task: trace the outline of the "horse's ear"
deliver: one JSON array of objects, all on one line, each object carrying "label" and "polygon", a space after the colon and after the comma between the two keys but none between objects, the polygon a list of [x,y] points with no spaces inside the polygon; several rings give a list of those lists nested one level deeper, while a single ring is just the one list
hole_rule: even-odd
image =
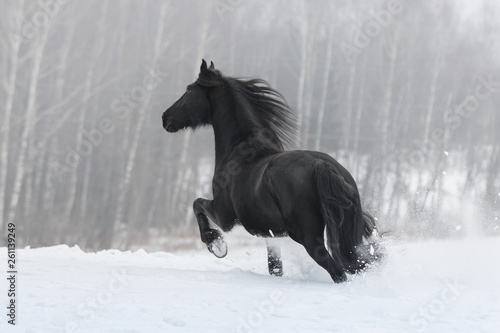
[{"label": "horse's ear", "polygon": [[203,59],[202,58],[202,63],[200,68],[200,72],[204,72],[207,71],[207,64],[205,60]]},{"label": "horse's ear", "polygon": [[202,58],[202,63],[200,69],[200,73],[196,82],[198,84],[202,86],[208,87],[212,87],[217,86],[221,84],[221,73],[215,69],[213,62],[211,62],[210,67],[211,68],[207,68],[207,64],[205,60],[203,59]]}]

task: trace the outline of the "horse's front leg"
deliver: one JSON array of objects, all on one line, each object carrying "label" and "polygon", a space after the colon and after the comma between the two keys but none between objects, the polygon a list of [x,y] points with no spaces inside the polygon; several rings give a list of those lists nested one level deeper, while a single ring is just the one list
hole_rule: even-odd
[{"label": "horse's front leg", "polygon": [[201,239],[207,246],[208,250],[212,253],[218,258],[222,258],[226,256],[228,250],[227,245],[223,239],[220,231],[210,228],[210,226],[208,218],[210,218],[213,222],[217,224],[213,210],[213,201],[201,198],[199,198],[194,201],[193,206],[194,213],[196,217],[199,226]]},{"label": "horse's front leg", "polygon": [[268,270],[270,274],[271,275],[278,276],[282,276],[283,274],[283,267],[281,257],[281,252],[279,244],[275,244],[275,242],[266,239],[267,252],[268,256]]}]

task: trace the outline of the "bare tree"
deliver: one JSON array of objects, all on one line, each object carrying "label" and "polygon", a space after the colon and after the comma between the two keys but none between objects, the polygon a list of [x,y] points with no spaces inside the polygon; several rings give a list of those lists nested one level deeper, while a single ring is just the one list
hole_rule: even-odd
[{"label": "bare tree", "polygon": [[[134,133],[134,137],[132,141],[132,145],[129,150],[128,157],[125,169],[125,174],[119,186],[119,194],[113,227],[113,234],[118,232],[121,224],[125,209],[125,202],[129,189],[132,172],[134,168],[136,160],[137,151],[146,116],[146,112],[151,96],[151,92],[146,92],[142,102],[139,107],[139,114]],[[165,20],[167,12],[168,2],[163,2],[160,8],[157,31],[155,35],[155,42],[151,59],[151,63],[156,65],[161,55],[161,48],[164,41]],[[110,242],[107,246],[111,246],[113,244]]]},{"label": "bare tree", "polygon": [[[82,105],[78,117],[78,126],[76,132],[76,141],[75,146],[77,150],[82,146],[84,130],[88,108],[88,102],[91,94],[91,90],[99,79],[95,77],[100,73],[96,73],[97,70],[98,60],[102,52],[106,41],[99,37],[94,44],[90,56],[89,67],[86,72],[86,76],[83,85]],[[77,173],[74,169],[70,177],[70,182],[68,198],[63,216],[63,220],[70,224],[72,214],[77,215],[77,210],[76,210],[78,190],[80,180]],[[99,24],[102,30],[106,20],[106,14],[108,10],[108,1],[102,2]],[[86,169],[90,168],[90,160],[91,156],[87,156],[85,161],[84,168]],[[80,163],[83,156],[78,156],[77,167]],[[83,197],[80,192],[80,197],[83,198]]]},{"label": "bare tree", "polygon": [[[2,137],[0,148],[0,227],[4,232],[6,223],[4,222],[5,210],[5,199],[7,179],[7,172],[9,156],[9,149],[10,127],[12,113],[14,102],[14,98],[16,91],[17,77],[18,71],[20,50],[22,38],[10,38],[10,44],[5,39],[2,46],[6,51],[8,58],[5,64],[9,63],[9,74],[3,78],[3,87],[5,87],[6,94],[5,107],[2,122],[3,126],[0,127],[0,134]],[[18,37],[21,35],[21,31],[24,12],[24,0],[15,1],[10,22],[13,23],[12,29]]]},{"label": "bare tree", "polygon": [[39,77],[45,48],[48,35],[48,29],[41,29],[36,40],[31,40],[30,43],[34,50],[32,58],[32,68],[30,78],[26,111],[24,117],[23,128],[20,141],[20,145],[15,166],[15,172],[13,189],[9,207],[9,211],[7,219],[7,223],[14,222],[18,205],[26,169],[26,158],[31,135],[33,131],[34,121],[37,108],[37,90]]},{"label": "bare tree", "polygon": [[334,38],[335,25],[331,24],[328,30],[328,38],[326,47],[326,51],[321,88],[320,104],[318,113],[317,118],[316,130],[317,130],[316,138],[314,148],[316,150],[320,150],[321,141],[323,125],[324,117],[326,108],[326,104],[329,88],[329,80],[333,58],[332,55],[333,54]]}]

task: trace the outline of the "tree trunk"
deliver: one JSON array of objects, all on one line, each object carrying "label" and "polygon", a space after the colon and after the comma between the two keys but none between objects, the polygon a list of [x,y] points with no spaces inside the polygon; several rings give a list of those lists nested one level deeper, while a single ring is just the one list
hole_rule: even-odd
[{"label": "tree trunk", "polygon": [[[117,207],[112,230],[113,234],[107,239],[103,239],[105,247],[112,247],[113,245],[112,240],[115,233],[119,232],[125,210],[126,201],[132,174],[135,164],[137,151],[141,136],[146,116],[146,111],[148,107],[151,96],[151,92],[148,91],[142,103],[138,107],[139,117],[136,124],[133,137],[132,146],[130,147],[125,170],[125,174],[120,184],[119,189]],[[161,50],[163,42],[164,29],[165,19],[167,11],[168,3],[162,3],[159,14],[158,26],[155,37],[155,43],[151,63],[155,67],[161,55]]]},{"label": "tree trunk", "polygon": [[[92,88],[95,83],[94,76],[99,58],[106,42],[100,37],[95,43],[90,56],[89,67],[84,83],[84,89],[81,109],[78,119],[78,127],[76,137],[75,149],[78,150],[83,141],[83,134],[88,108],[88,103],[91,93]],[[70,187],[68,198],[63,216],[64,223],[73,225],[77,224],[80,225],[83,221],[75,219],[78,215],[76,206],[77,202],[77,192],[79,185],[79,179],[77,170],[81,165],[83,161],[81,159],[89,160],[92,156],[87,156],[85,157],[80,157],[78,166],[71,170]],[[108,3],[106,0],[102,5],[99,26],[103,27],[106,21],[106,14],[108,10]],[[86,161],[84,167],[90,162]]]},{"label": "tree trunk", "polygon": [[[302,129],[304,119],[303,108],[304,91],[306,82],[307,74],[307,65],[308,55],[307,50],[309,30],[309,20],[303,18],[300,22],[300,70],[298,82],[297,101],[297,125],[300,132]],[[300,4],[301,8],[300,12],[305,16],[306,11],[305,6],[305,1],[301,1]],[[300,149],[302,142],[302,136],[298,134],[297,139],[298,141],[296,146]]]},{"label": "tree trunk", "polygon": [[303,110],[303,120],[302,144],[304,148],[308,147],[310,129],[311,115],[313,103],[315,80],[316,66],[316,62],[314,48],[314,44],[316,40],[316,35],[317,25],[316,21],[313,21],[310,31],[310,36],[307,42],[307,52],[308,56],[307,67],[307,72],[305,92]]},{"label": "tree trunk", "polygon": [[[6,212],[6,201],[5,197],[7,190],[6,186],[7,182],[7,174],[9,155],[9,148],[10,126],[17,80],[17,76],[19,63],[19,52],[21,44],[21,38],[12,38],[7,48],[11,46],[7,53],[9,56],[9,73],[8,78],[4,85],[6,92],[5,110],[0,129],[0,134],[2,137],[0,148],[0,229],[2,230],[2,234],[5,235],[6,223],[4,220]],[[16,9],[12,19],[14,25],[12,30],[20,35],[24,13],[24,0],[15,1]]]},{"label": "tree trunk", "polygon": [[16,212],[19,202],[20,195],[24,179],[26,168],[26,160],[30,138],[33,131],[36,110],[37,90],[42,61],[48,35],[47,29],[42,29],[36,39],[31,41],[35,48],[33,58],[33,66],[31,71],[29,88],[28,91],[28,97],[22,133],[20,141],[20,146],[15,166],[15,170],[14,182],[7,219],[7,223],[11,223],[15,221]]},{"label": "tree trunk", "polygon": [[326,107],[326,103],[328,95],[329,87],[329,78],[331,69],[333,48],[334,42],[334,37],[335,25],[331,24],[328,35],[328,39],[326,47],[326,51],[324,68],[323,72],[321,93],[319,110],[317,118],[316,130],[317,130],[316,140],[315,142],[314,149],[318,151],[320,150],[323,125],[324,118]]},{"label": "tree trunk", "polygon": [[359,175],[360,169],[360,157],[359,147],[361,139],[361,117],[363,112],[365,95],[366,71],[367,57],[365,55],[362,68],[363,72],[361,78],[360,87],[359,89],[357,106],[355,116],[354,130],[353,155],[356,157],[354,170],[356,175]]},{"label": "tree trunk", "polygon": [[395,27],[394,40],[394,45],[392,45],[389,56],[389,66],[388,73],[385,85],[385,89],[381,112],[380,119],[380,125],[382,137],[380,149],[382,159],[387,153],[387,148],[389,137],[389,129],[391,112],[393,87],[394,83],[394,78],[398,47],[400,37],[400,27],[398,22],[394,22]]},{"label": "tree trunk", "polygon": [[347,90],[347,104],[345,112],[346,112],[346,118],[344,122],[343,141],[343,145],[342,147],[344,151],[343,153],[346,154],[346,160],[349,158],[348,153],[349,150],[351,122],[353,110],[352,111],[353,105],[353,100],[354,86],[356,74],[356,61],[352,61],[350,65],[349,78],[349,82]]},{"label": "tree trunk", "polygon": [[432,119],[433,115],[436,92],[437,81],[439,74],[439,68],[441,64],[442,58],[442,38],[439,38],[438,45],[438,53],[435,61],[431,79],[429,99],[425,120],[424,126],[423,137],[424,142],[429,139],[430,130],[432,123]]}]

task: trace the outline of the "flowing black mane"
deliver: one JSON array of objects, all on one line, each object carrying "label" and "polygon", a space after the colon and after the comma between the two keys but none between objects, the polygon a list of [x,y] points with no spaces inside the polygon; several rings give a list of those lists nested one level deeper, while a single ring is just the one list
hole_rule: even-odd
[{"label": "flowing black mane", "polygon": [[251,140],[255,144],[262,148],[268,148],[272,150],[283,151],[287,148],[293,147],[296,141],[297,130],[295,116],[282,94],[270,87],[269,83],[263,79],[251,78],[239,78],[222,76],[222,73],[214,68],[212,62],[210,67],[201,72],[196,82],[199,86],[209,87],[224,86],[228,87],[229,93],[232,97],[233,101],[231,108],[236,110],[236,115],[237,121],[244,133],[251,135]]},{"label": "flowing black mane", "polygon": [[248,79],[225,77],[223,79],[227,85],[233,97],[233,101],[237,109],[236,117],[239,124],[242,128],[252,133],[254,142],[260,146],[267,146],[272,145],[281,151],[294,146],[296,135],[296,126],[295,117],[291,109],[282,95],[271,87],[265,80],[259,79]]}]

